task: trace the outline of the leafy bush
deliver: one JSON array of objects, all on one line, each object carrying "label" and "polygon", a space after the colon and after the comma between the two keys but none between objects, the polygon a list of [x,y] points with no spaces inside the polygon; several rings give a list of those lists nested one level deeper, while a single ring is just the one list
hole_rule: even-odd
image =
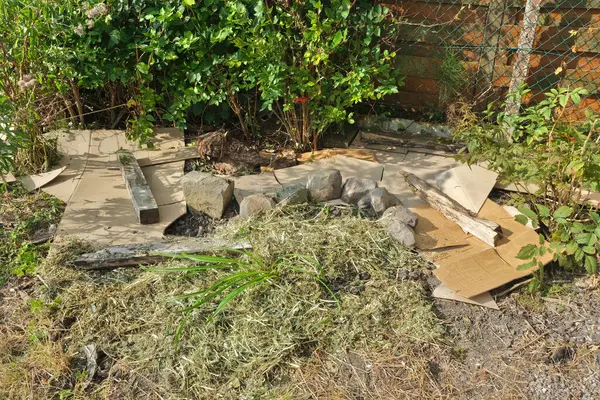
[{"label": "leafy bush", "polygon": [[[226,105],[237,117],[237,124],[248,138],[258,133],[258,112],[277,114],[284,129],[300,147],[309,147],[332,124],[352,119],[351,107],[356,103],[394,92],[398,83],[391,65],[395,53],[382,49],[382,42],[393,33],[385,8],[365,1],[335,0],[324,3],[317,1],[300,2],[251,0],[138,0],[132,1],[116,0],[81,2],[73,1],[49,2],[45,0],[9,0],[0,4],[0,51],[0,101],[14,126],[30,137],[29,146],[39,142],[43,130],[61,120],[82,125],[93,120],[113,129],[126,117],[131,139],[151,143],[153,124],[171,124],[185,128],[190,113],[204,113],[208,107]],[[100,118],[105,114],[111,116],[107,121]]]},{"label": "leafy bush", "polygon": [[353,122],[350,106],[365,100],[380,98],[384,95],[397,92],[398,78],[391,62],[396,53],[382,49],[381,41],[393,34],[392,25],[386,21],[387,9],[364,1],[335,0],[324,2],[312,0],[304,2],[277,1],[270,9],[264,2],[256,2],[254,20],[240,46],[240,58],[245,67],[242,73],[245,80],[256,85],[260,90],[263,109],[273,110],[289,136],[300,146],[316,148],[316,140],[330,125],[344,121]]},{"label": "leafy bush", "polygon": [[[571,269],[584,268],[589,273],[596,273],[600,233],[598,226],[600,218],[596,211],[584,205],[589,190],[598,190],[600,183],[600,142],[598,116],[589,111],[584,121],[571,122],[565,115],[569,108],[579,106],[582,97],[588,94],[587,90],[559,88],[546,93],[543,101],[525,108],[519,115],[493,111],[493,105],[489,106],[483,123],[477,117],[467,111],[456,125],[455,138],[466,143],[464,156],[469,163],[488,162],[489,167],[499,173],[504,180],[518,186],[525,194],[517,196],[522,215],[516,217],[517,221],[526,224],[530,219],[535,227],[540,227],[543,238],[549,242],[541,240],[539,246],[525,246],[517,256],[528,261],[521,268],[540,267],[539,277],[543,277],[543,265],[537,260],[548,251],[554,251],[554,260],[564,267]],[[529,90],[523,90],[513,95],[520,96],[527,94]]]}]

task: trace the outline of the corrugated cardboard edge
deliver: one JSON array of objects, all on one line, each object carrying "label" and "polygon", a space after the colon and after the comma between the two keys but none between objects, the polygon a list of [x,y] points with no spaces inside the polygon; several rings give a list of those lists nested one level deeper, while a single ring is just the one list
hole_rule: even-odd
[{"label": "corrugated cardboard edge", "polygon": [[442,283],[437,287],[436,287],[432,293],[433,298],[456,301],[488,308],[496,310],[500,310],[497,304],[488,291],[471,298],[468,298],[461,296],[451,289]]}]

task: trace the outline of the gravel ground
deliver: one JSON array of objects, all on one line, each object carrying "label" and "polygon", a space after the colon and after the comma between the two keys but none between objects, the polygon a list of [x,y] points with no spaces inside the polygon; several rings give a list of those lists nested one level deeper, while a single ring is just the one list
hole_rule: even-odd
[{"label": "gravel ground", "polygon": [[498,299],[499,311],[443,300],[434,300],[438,314],[446,323],[455,346],[454,351],[462,356],[462,375],[447,377],[459,391],[461,399],[575,399],[600,399],[600,291],[597,281],[580,279],[565,288],[562,293],[545,297],[529,295],[523,291],[513,293]]}]

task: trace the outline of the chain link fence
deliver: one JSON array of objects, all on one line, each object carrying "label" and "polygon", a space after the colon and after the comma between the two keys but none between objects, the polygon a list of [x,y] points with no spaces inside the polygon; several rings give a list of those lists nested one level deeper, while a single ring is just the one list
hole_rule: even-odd
[{"label": "chain link fence", "polygon": [[398,67],[406,76],[405,85],[397,99],[401,104],[442,109],[459,97],[482,107],[493,101],[502,101],[507,93],[522,84],[527,84],[532,92],[522,100],[525,104],[543,99],[543,93],[553,88],[566,87],[585,87],[592,94],[572,114],[576,118],[587,109],[600,110],[600,102],[596,94],[600,81],[600,0],[569,0],[563,1],[529,0],[429,0],[410,1],[398,0],[385,3],[400,20],[398,43]]}]

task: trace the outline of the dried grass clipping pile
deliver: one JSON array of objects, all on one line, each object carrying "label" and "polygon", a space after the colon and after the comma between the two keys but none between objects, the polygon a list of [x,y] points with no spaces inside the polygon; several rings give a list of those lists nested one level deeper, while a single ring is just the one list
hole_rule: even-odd
[{"label": "dried grass clipping pile", "polygon": [[[97,375],[90,381],[77,375],[78,371],[57,370],[53,383],[64,385],[45,394],[55,396],[62,390],[69,390],[81,398],[118,398],[131,399],[164,398],[232,399],[307,398],[386,398],[421,395],[440,391],[434,378],[423,374],[427,367],[426,359],[406,356],[426,349],[438,342],[444,332],[419,282],[399,279],[407,271],[416,271],[429,267],[419,256],[396,244],[373,222],[348,210],[306,205],[274,210],[269,214],[247,221],[239,221],[223,228],[218,234],[225,237],[243,237],[252,243],[256,252],[266,261],[287,253],[300,253],[318,258],[324,269],[323,278],[341,300],[339,310],[318,282],[297,276],[253,289],[234,301],[210,323],[206,321],[215,308],[210,304],[192,313],[178,348],[173,347],[174,332],[184,316],[179,312],[187,303],[172,300],[174,296],[201,289],[223,277],[224,271],[214,271],[197,274],[159,274],[134,270],[119,270],[96,275],[81,272],[69,282],[55,276],[75,273],[62,266],[67,261],[61,259],[44,269],[42,275],[48,285],[39,295],[46,305],[34,319],[39,329],[46,330],[49,343],[61,346],[72,361],[81,358],[81,347],[94,342],[99,354]],[[4,324],[23,317],[4,314]],[[10,351],[10,344],[0,342],[0,352]],[[21,356],[9,355],[4,362],[13,362]],[[21,355],[28,349],[19,349]]]}]

